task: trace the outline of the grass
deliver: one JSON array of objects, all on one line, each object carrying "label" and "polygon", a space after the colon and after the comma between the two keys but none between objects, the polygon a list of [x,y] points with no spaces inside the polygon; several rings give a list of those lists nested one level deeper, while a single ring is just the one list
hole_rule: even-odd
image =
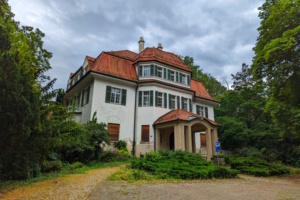
[{"label": "grass", "polygon": [[3,180],[5,181],[0,180],[0,193],[6,193],[19,187],[28,185],[35,182],[52,179],[59,177],[65,176],[71,174],[83,174],[90,170],[95,169],[108,167],[119,166],[128,163],[127,161],[123,161],[123,162],[118,161],[102,163],[95,161],[93,161],[85,165],[81,163],[82,164],[79,163],[71,165],[66,165],[58,172],[53,172],[45,173],[37,177],[26,180]]},{"label": "grass", "polygon": [[281,164],[271,163],[268,162],[262,159],[257,158],[253,157],[242,157],[230,156],[225,159],[226,163],[230,164],[233,169],[238,169],[241,173],[250,175],[267,177],[265,176],[273,176],[277,175],[288,174],[292,171],[287,167]]},{"label": "grass", "polygon": [[228,167],[218,166],[206,161],[198,154],[191,153],[184,151],[157,151],[155,152],[151,152],[146,154],[145,158],[135,159],[131,161],[129,168],[120,170],[113,175],[112,174],[111,180],[128,180],[126,181],[143,180],[163,179],[172,180],[186,180],[201,179],[224,178],[232,178],[237,176],[238,171],[229,169]]}]

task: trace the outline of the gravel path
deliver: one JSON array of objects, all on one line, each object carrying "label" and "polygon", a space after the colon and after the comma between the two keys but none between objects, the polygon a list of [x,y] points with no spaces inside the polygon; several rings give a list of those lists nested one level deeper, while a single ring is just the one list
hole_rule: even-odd
[{"label": "gravel path", "polygon": [[300,177],[282,177],[260,178],[242,175],[238,179],[216,180],[206,180],[183,182],[164,182],[166,183],[158,182],[152,182],[144,183],[140,182],[134,183],[130,183],[123,181],[106,181],[98,188],[97,188],[90,194],[89,199],[150,199],[170,199],[174,200],[181,199],[195,199],[199,200],[203,199],[226,200],[233,200],[237,199],[250,200],[259,200],[290,199],[288,200],[296,199],[300,199]]},{"label": "gravel path", "polygon": [[88,199],[88,196],[94,188],[99,186],[109,175],[119,169],[119,167],[109,167],[111,168],[106,168],[91,170],[84,174],[74,174],[63,177],[59,177],[51,180],[42,181],[31,184],[29,186],[21,187],[6,194],[2,198],[6,200],[11,199],[44,199]]}]

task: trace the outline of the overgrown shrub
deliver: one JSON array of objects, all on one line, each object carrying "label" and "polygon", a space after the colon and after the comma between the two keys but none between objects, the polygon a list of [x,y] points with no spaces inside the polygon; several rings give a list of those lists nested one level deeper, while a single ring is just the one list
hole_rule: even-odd
[{"label": "overgrown shrub", "polygon": [[230,164],[233,169],[236,169],[243,173],[256,176],[270,176],[277,175],[286,174],[290,173],[290,170],[286,167],[280,164],[278,164],[270,163],[265,160],[259,158],[251,157],[241,157],[231,156],[225,158],[226,162],[226,163]]},{"label": "overgrown shrub", "polygon": [[125,161],[131,157],[132,157],[128,151],[127,149],[123,149],[119,151],[105,151],[100,154],[98,158],[99,160],[104,162],[117,161]]},{"label": "overgrown shrub", "polygon": [[114,147],[118,149],[118,150],[127,149],[127,143],[125,141],[121,140],[119,141],[118,141],[114,143]]},{"label": "overgrown shrub", "polygon": [[180,179],[199,179],[222,178],[231,178],[236,176],[238,171],[229,169],[229,168],[223,166],[219,167],[214,165],[210,162],[205,161],[199,154],[192,153],[184,151],[160,151],[156,152],[151,152],[146,154],[145,158],[136,159],[131,161],[131,168],[136,169],[144,170],[160,178],[165,179],[169,178]]},{"label": "overgrown shrub", "polygon": [[45,160],[42,165],[42,172],[48,172],[59,171],[62,169],[62,165],[63,166],[61,161],[59,160],[53,161],[49,161]]}]

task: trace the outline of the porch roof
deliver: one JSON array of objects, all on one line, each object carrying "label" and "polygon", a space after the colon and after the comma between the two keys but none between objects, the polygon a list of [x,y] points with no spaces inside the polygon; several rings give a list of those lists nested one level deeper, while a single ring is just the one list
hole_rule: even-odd
[{"label": "porch roof", "polygon": [[222,125],[218,123],[203,116],[198,115],[194,113],[186,111],[187,110],[179,109],[175,109],[177,110],[173,110],[163,115],[157,119],[154,123],[154,125],[159,124],[175,121],[180,121],[178,120],[185,121],[190,121],[196,119],[201,119],[206,121],[212,125],[216,126],[220,126]]}]

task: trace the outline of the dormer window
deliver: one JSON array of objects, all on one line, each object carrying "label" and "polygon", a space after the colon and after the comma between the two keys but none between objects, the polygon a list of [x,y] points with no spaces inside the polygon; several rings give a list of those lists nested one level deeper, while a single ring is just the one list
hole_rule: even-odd
[{"label": "dormer window", "polygon": [[173,74],[175,74],[173,70],[172,72],[170,69],[169,73],[170,77],[169,75],[170,79],[168,80],[174,81],[174,79],[175,75]]},{"label": "dormer window", "polygon": [[187,84],[186,79],[186,75],[182,74],[181,75],[181,83],[185,85]]},{"label": "dormer window", "polygon": [[162,78],[162,68],[161,67],[157,67],[157,76],[160,78]]},{"label": "dormer window", "polygon": [[144,66],[144,76],[150,76],[150,66],[148,65],[146,66]]}]

